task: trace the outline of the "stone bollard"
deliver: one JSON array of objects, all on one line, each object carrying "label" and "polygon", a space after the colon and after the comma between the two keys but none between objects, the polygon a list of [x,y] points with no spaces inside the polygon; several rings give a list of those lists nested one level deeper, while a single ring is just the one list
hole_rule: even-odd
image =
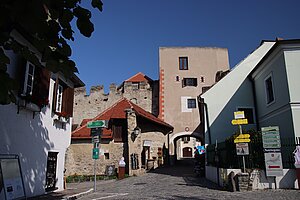
[{"label": "stone bollard", "polygon": [[119,179],[124,179],[125,177],[125,168],[126,164],[124,160],[124,158],[123,156],[119,162],[119,165],[118,172],[119,170],[118,175],[118,179],[121,180]]},{"label": "stone bollard", "polygon": [[242,192],[243,191],[248,191],[249,181],[249,174],[247,173],[239,173],[238,175],[237,173],[238,181],[238,191]]}]

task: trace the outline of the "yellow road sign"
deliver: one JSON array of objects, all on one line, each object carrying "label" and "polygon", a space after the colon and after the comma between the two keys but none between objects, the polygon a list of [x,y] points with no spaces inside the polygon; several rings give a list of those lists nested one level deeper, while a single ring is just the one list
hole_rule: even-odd
[{"label": "yellow road sign", "polygon": [[237,125],[248,124],[248,120],[246,119],[235,119],[231,121],[232,125]]},{"label": "yellow road sign", "polygon": [[238,135],[235,139],[249,139],[250,138],[250,134],[242,134]]},{"label": "yellow road sign", "polygon": [[250,141],[250,139],[238,139],[238,138],[234,140],[234,143],[249,143]]}]

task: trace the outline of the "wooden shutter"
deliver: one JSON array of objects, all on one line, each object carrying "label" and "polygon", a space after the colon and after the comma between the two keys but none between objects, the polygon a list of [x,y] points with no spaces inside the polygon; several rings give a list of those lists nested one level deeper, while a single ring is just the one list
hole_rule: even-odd
[{"label": "wooden shutter", "polygon": [[122,126],[120,125],[113,125],[113,137],[115,142],[123,142],[122,133]]},{"label": "wooden shutter", "polygon": [[40,67],[35,67],[34,81],[32,95],[32,102],[40,106],[45,105],[46,101],[48,100],[49,94],[50,75],[50,73],[47,69]]},{"label": "wooden shutter", "polygon": [[74,93],[74,89],[69,87],[66,87],[65,89],[64,87],[63,96],[62,111],[66,113],[67,113],[68,116],[73,116],[73,109]]}]

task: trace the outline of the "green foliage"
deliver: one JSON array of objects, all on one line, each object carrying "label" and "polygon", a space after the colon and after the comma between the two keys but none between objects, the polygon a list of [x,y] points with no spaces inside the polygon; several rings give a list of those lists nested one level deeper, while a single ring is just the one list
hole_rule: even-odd
[{"label": "green foliage", "polygon": [[[73,174],[75,175],[68,176],[66,177],[66,181],[67,183],[82,182],[94,181],[94,175],[81,175]],[[96,180],[108,180],[115,179],[118,177],[114,176],[98,175],[96,176]]]},{"label": "green foliage", "polygon": [[[29,48],[21,44],[10,36],[11,31],[15,29],[22,32],[31,43],[41,52],[43,56],[41,61],[47,63],[46,68],[53,72],[61,71],[66,77],[70,77],[74,72],[78,72],[75,62],[69,59],[72,53],[72,51],[67,41],[70,40],[74,41],[74,31],[71,25],[72,20],[76,20],[76,25],[82,35],[90,37],[95,28],[91,20],[91,11],[80,6],[81,0],[0,0],[0,47],[0,77],[1,83],[6,81],[10,82],[0,86],[0,104],[6,104],[14,101],[14,97],[12,97],[13,81],[8,75],[7,70],[7,65],[11,62],[2,49],[11,50],[15,53],[19,54],[26,59],[36,65],[41,65],[40,61],[34,53],[29,50]],[[102,0],[91,0],[92,7],[101,11],[103,6]]]}]

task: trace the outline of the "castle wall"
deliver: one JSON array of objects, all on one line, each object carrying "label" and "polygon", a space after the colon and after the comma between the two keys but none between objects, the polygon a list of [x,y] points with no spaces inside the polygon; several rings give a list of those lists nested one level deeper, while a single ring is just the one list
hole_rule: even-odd
[{"label": "castle wall", "polygon": [[78,127],[83,119],[90,119],[95,117],[110,107],[122,98],[126,98],[144,109],[149,112],[153,112],[153,114],[157,114],[158,110],[157,104],[158,98],[158,94],[154,95],[153,91],[159,91],[154,87],[158,87],[158,84],[152,84],[145,82],[140,82],[138,87],[135,87],[134,83],[130,82],[123,82],[125,83],[118,88],[115,84],[110,84],[110,90],[107,95],[104,91],[104,86],[95,86],[91,87],[89,96],[87,95],[85,87],[75,89],[74,94],[73,126]]}]

